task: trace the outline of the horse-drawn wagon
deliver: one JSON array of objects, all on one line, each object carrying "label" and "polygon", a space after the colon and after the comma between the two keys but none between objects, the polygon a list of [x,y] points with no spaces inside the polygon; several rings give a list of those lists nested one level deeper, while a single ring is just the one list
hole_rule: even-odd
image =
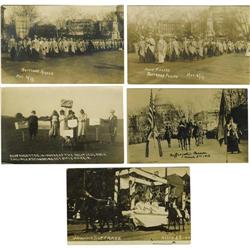
[{"label": "horse-drawn wagon", "polygon": [[[70,213],[67,218],[72,218],[72,221],[82,221],[85,225],[86,231],[91,230],[98,230],[103,233],[106,230],[126,230],[133,231],[139,229],[157,228],[168,229],[173,225],[176,230],[176,225],[184,227],[184,215],[177,206],[177,202],[175,194],[176,186],[169,184],[168,180],[160,176],[159,172],[148,171],[138,168],[130,168],[110,171],[110,177],[99,176],[99,181],[94,189],[89,188],[88,191],[84,188],[83,196],[79,198],[73,207],[74,211],[71,214],[71,205],[68,210]],[[108,177],[112,181],[114,186],[109,188],[101,195],[98,194],[97,189],[101,192],[100,188],[106,188],[100,184],[106,182]],[[113,198],[109,195],[113,194]]]},{"label": "horse-drawn wagon", "polygon": [[116,171],[115,185],[114,192],[114,200],[122,210],[122,215],[127,218],[128,225],[131,230],[135,230],[137,228],[146,228],[167,226],[169,221],[168,220],[168,212],[165,208],[165,203],[168,198],[170,188],[171,188],[166,179],[161,177],[156,173],[145,172],[145,170],[132,168],[133,169],[128,169]]}]

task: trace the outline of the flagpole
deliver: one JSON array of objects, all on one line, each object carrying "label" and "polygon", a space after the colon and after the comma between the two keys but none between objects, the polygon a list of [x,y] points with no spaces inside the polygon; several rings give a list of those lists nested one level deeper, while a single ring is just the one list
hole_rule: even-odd
[{"label": "flagpole", "polygon": [[162,154],[162,149],[159,135],[158,131],[156,127],[155,118],[155,112],[156,114],[155,107],[153,97],[153,91],[151,88],[150,96],[150,100],[148,117],[148,121],[150,124],[150,131],[149,131],[146,143],[146,149],[145,153],[146,157],[149,157],[149,140],[151,136],[153,139],[153,148],[156,149],[155,140],[156,138],[158,146],[159,156],[162,157],[163,153]]},{"label": "flagpole", "polygon": [[226,163],[228,163],[228,155],[227,144],[226,147]]},{"label": "flagpole", "polygon": [[220,104],[219,117],[218,127],[217,138],[221,146],[223,145],[223,141],[224,141],[224,145],[226,145],[225,149],[226,149],[225,155],[225,159],[226,163],[228,163],[228,159],[227,144],[228,144],[227,139],[227,132],[226,121],[227,107],[226,109],[227,104],[226,102],[224,89],[222,89],[221,100]]}]

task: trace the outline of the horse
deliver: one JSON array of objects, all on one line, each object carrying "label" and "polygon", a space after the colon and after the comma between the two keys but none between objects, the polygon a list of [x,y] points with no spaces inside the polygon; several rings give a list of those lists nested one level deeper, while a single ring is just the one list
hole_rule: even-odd
[{"label": "horse", "polygon": [[191,149],[191,139],[193,135],[193,127],[192,123],[187,123],[186,128],[186,150],[188,145],[189,149],[190,151]]},{"label": "horse", "polygon": [[96,225],[96,221],[98,220],[97,201],[91,197],[85,196],[84,197],[79,200],[81,200],[80,211],[81,218],[84,218],[85,224],[86,222],[86,227],[85,231],[88,232],[90,229],[90,225],[93,231],[97,231],[98,229]]},{"label": "horse", "polygon": [[[122,215],[122,211],[119,206],[118,206],[113,202],[107,202],[104,204],[99,204],[98,211],[98,218],[100,226],[100,230],[102,234],[103,233],[105,229],[105,226],[107,226],[107,230],[109,231],[118,230],[120,229],[120,224],[121,222],[123,226],[123,222],[122,220],[123,216]],[[110,222],[112,226],[112,228],[110,228],[110,227]]]},{"label": "horse", "polygon": [[86,196],[82,199],[81,210],[80,208],[81,214],[81,218],[82,216],[85,220],[86,224],[86,232],[89,231],[91,225],[92,230],[96,231],[100,231],[102,234],[105,230],[105,226],[109,232],[111,230],[110,226],[110,222],[112,226],[112,230],[116,229],[120,229],[120,224],[122,221],[122,211],[114,202],[110,202],[109,198],[108,200],[102,199],[97,199],[93,197],[87,196]]},{"label": "horse", "polygon": [[174,225],[174,229],[176,232],[176,225],[178,225],[178,231],[180,231],[182,224],[182,230],[185,231],[185,221],[184,216],[185,218],[185,212],[180,210],[179,210],[181,213],[181,218],[178,214],[177,209],[173,206],[173,202],[169,202],[171,203],[166,204],[166,210],[168,213],[168,217],[167,215],[168,221],[168,225],[167,229],[169,232],[170,226]]},{"label": "horse", "polygon": [[168,144],[168,147],[171,148],[171,141],[172,135],[172,131],[170,126],[166,126],[165,129],[164,139],[166,139]]},{"label": "horse", "polygon": [[182,150],[186,149],[187,134],[186,133],[186,127],[182,125],[179,125],[177,129],[178,129],[178,132],[177,137],[179,144],[179,148],[180,146]]}]

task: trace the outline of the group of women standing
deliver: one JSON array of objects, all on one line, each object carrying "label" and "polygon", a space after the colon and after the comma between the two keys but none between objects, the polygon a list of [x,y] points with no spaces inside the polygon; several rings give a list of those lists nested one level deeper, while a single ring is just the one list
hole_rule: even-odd
[{"label": "group of women standing", "polygon": [[[63,137],[61,138],[67,139],[68,137],[72,137],[74,141],[75,142],[80,140],[80,141],[85,139],[86,135],[87,117],[87,115],[83,109],[81,109],[78,116],[76,116],[74,111],[73,110],[69,110],[67,115],[65,111],[66,110],[60,110],[59,114],[56,110],[53,111],[51,116],[50,119],[51,123],[51,127],[49,131],[49,137],[52,138]],[[70,136],[67,132],[71,132],[72,136]]]},{"label": "group of women standing", "polygon": [[78,55],[84,55],[88,53],[103,51],[122,50],[124,45],[122,39],[91,39],[85,40],[81,38],[72,38],[62,37],[58,38],[54,37],[53,38],[39,37],[35,35],[33,39],[29,37],[15,39],[13,35],[8,41],[8,51],[12,60],[18,60],[22,61],[27,60],[33,60],[44,59],[48,57],[65,57]]},{"label": "group of women standing", "polygon": [[212,38],[192,37],[194,36],[180,38],[174,37],[168,38],[165,40],[163,35],[159,35],[159,40],[155,40],[151,33],[146,37],[140,36],[139,41],[135,44],[135,48],[138,54],[140,63],[163,63],[166,61],[174,61],[197,60],[204,59],[208,57],[220,56],[224,54],[239,53],[245,53],[246,56],[250,56],[250,41],[244,40],[239,40],[234,42],[229,40],[224,39],[224,40]]}]

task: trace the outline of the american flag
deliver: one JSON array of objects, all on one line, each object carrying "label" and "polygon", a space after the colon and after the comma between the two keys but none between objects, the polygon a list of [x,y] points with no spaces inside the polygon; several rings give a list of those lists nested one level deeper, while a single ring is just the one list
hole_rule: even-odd
[{"label": "american flag", "polygon": [[148,120],[150,127],[150,129],[148,133],[146,145],[146,149],[145,156],[148,157],[149,157],[149,141],[151,137],[156,138],[157,140],[157,141],[159,152],[160,157],[162,157],[163,153],[162,152],[161,144],[155,121],[156,110],[155,107],[153,97],[152,89],[151,88],[150,100],[148,116]]},{"label": "american flag", "polygon": [[153,99],[153,95],[152,90],[151,88],[150,100],[149,109],[148,117],[148,121],[150,125],[151,131],[153,131],[155,127],[155,114],[156,112],[154,103]]}]

